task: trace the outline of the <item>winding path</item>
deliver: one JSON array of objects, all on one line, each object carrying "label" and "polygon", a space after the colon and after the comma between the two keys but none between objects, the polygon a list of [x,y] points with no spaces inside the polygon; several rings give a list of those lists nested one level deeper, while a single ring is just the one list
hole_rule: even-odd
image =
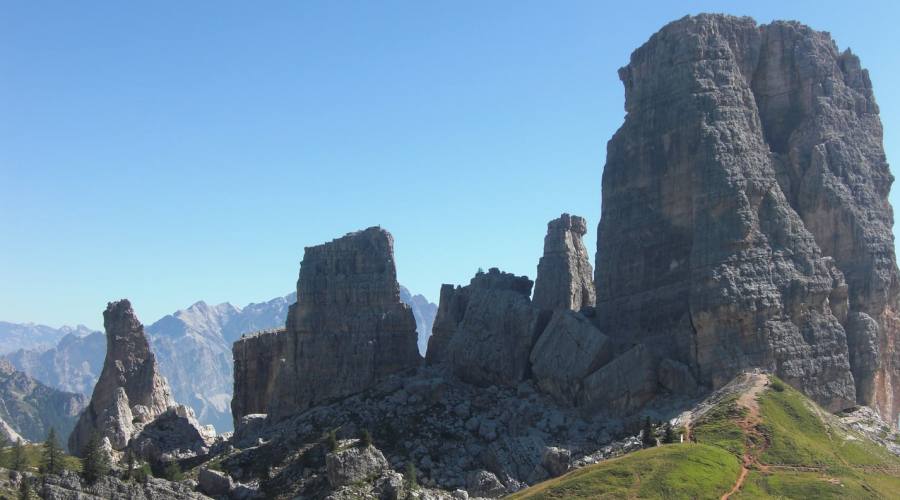
[{"label": "winding path", "polygon": [[[722,495],[720,500],[729,500],[731,496],[738,492],[744,483],[751,467],[755,464],[762,469],[766,467],[759,463],[757,457],[766,448],[766,440],[757,428],[760,421],[759,407],[757,397],[766,387],[769,381],[768,376],[764,374],[751,374],[751,386],[747,391],[743,392],[736,402],[738,406],[747,409],[746,415],[737,422],[746,437],[745,442],[745,450],[742,461],[740,474],[730,491]],[[760,443],[761,448],[757,449],[750,444],[754,442]],[[758,439],[750,439],[751,435],[755,435]]]}]

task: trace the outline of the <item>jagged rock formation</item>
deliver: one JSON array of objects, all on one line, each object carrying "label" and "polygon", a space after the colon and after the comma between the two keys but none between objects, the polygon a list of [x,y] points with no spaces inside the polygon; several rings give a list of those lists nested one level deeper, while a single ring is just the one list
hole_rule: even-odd
[{"label": "jagged rock formation", "polygon": [[[438,310],[426,355],[427,364],[434,365],[449,361],[462,376],[475,383],[489,384],[494,380],[491,371],[500,370],[505,383],[515,383],[526,373],[528,356],[524,353],[530,349],[538,317],[529,299],[533,282],[526,277],[520,277],[492,268],[486,273],[480,271],[470,281],[469,285],[462,287],[446,284],[442,285]],[[473,368],[472,373],[462,373]]]},{"label": "jagged rock formation", "polygon": [[892,181],[881,144],[881,128],[868,77],[850,51],[840,53],[828,35],[790,21],[758,26],[752,19],[704,14],[670,23],[632,54],[630,64],[619,71],[626,90],[626,121],[608,145],[596,266],[598,326],[624,348],[640,342],[658,354],[685,363],[700,383],[719,387],[742,368],[768,368],[832,410],[867,402],[896,420],[897,368],[895,361],[897,274],[891,233],[892,215],[886,196]]},{"label": "jagged rock formation", "polygon": [[[240,307],[233,306],[227,302],[213,306],[200,301],[187,308],[166,316],[146,327],[145,331],[162,373],[169,383],[174,399],[194,409],[200,422],[212,425],[221,433],[233,430],[231,403],[233,386],[232,343],[245,333],[284,326],[289,305],[296,302],[296,291],[288,295]],[[67,332],[55,347],[45,350],[21,349],[3,356],[18,370],[53,388],[90,396],[102,370],[106,349],[106,335],[102,332],[89,332],[84,326],[74,330],[63,326],[58,332]],[[411,307],[417,324],[419,351],[424,353],[438,307],[419,294],[413,294],[401,285],[399,298]],[[0,328],[0,343],[7,342],[3,328],[11,332],[10,342],[19,342],[19,332],[28,332],[40,327],[10,323]]]},{"label": "jagged rock formation", "polygon": [[426,363],[430,365],[440,364],[445,360],[449,343],[457,327],[462,320],[468,304],[469,294],[469,287],[456,287],[451,284],[442,284],[439,296],[439,304],[431,335],[428,340],[428,346],[426,352]]},{"label": "jagged rock formation", "polygon": [[74,426],[79,413],[85,408],[87,401],[83,395],[64,392],[48,387],[23,373],[16,370],[5,360],[0,359],[0,435],[5,435],[13,442],[18,436],[27,441],[39,442],[45,439],[51,427],[56,429],[58,435],[67,436]]},{"label": "jagged rock formation", "polygon": [[92,433],[97,432],[108,439],[113,449],[120,450],[125,448],[136,433],[135,423],[147,424],[175,404],[167,383],[159,373],[155,358],[144,333],[143,325],[139,322],[128,299],[109,303],[103,314],[107,340],[107,350],[104,366],[87,410],[81,417],[69,440],[70,449],[78,453],[88,441]]},{"label": "jagged rock formation", "polygon": [[290,307],[285,329],[246,337],[234,344],[235,388],[232,409],[235,422],[250,413],[266,413],[276,419],[291,415],[314,404],[359,392],[388,375],[413,368],[420,364],[416,343],[416,324],[410,308],[400,300],[393,255],[393,238],[386,230],[374,227],[336,239],[329,243],[306,248],[297,285],[297,302]]},{"label": "jagged rock formation", "polygon": [[[137,318],[128,299],[109,303],[104,313],[104,324],[107,340],[107,352],[100,378],[94,389],[90,404],[81,416],[69,439],[69,448],[76,454],[81,452],[93,433],[98,433],[108,441],[113,450],[120,451],[130,445],[133,438],[151,430],[159,418],[174,413],[178,418],[178,424],[168,423],[168,428],[193,427],[200,441],[179,440],[173,448],[161,444],[154,449],[162,449],[160,454],[148,458],[161,458],[161,453],[171,453],[177,450],[191,450],[196,451],[214,437],[214,430],[206,428],[200,429],[191,409],[176,405],[167,382],[160,374],[155,357],[145,336],[143,326]],[[144,442],[137,451],[148,449],[149,445]],[[186,437],[189,432],[183,431],[179,434]]]},{"label": "jagged rock formation", "polygon": [[534,305],[543,310],[553,310],[559,308],[569,309],[577,311],[583,307],[594,306],[596,299],[592,268],[582,238],[588,229],[584,218],[563,213],[559,218],[548,223],[548,231],[544,241],[544,254],[539,261],[533,299]]}]

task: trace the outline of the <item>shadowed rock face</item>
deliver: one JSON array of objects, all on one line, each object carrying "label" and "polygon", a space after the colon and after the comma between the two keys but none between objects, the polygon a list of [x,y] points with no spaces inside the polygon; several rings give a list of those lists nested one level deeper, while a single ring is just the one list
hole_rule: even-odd
[{"label": "shadowed rock face", "polygon": [[137,318],[128,299],[109,303],[104,313],[104,323],[107,339],[107,351],[102,372],[93,392],[90,404],[79,420],[69,439],[69,449],[78,454],[95,431],[108,438],[114,450],[124,449],[132,437],[138,432],[137,423],[147,424],[175,404],[168,385],[159,372],[155,357],[150,348],[142,325]]},{"label": "shadowed rock face", "polygon": [[429,342],[426,358],[430,365],[445,364],[461,379],[477,385],[515,385],[530,373],[529,355],[537,334],[540,333],[539,312],[531,303],[530,296],[533,282],[525,276],[517,276],[492,268],[486,273],[480,270],[467,286],[442,285],[440,302],[433,332]]},{"label": "shadowed rock face", "polygon": [[375,227],[347,235],[326,244],[306,248],[297,286],[297,302],[290,307],[285,330],[251,336],[236,342],[233,349],[235,360],[235,394],[232,405],[235,423],[248,413],[267,413],[275,419],[295,414],[317,403],[361,392],[387,375],[416,367],[422,362],[417,350],[416,324],[409,306],[401,302],[393,255],[393,239],[387,231]]},{"label": "shadowed rock face", "polygon": [[563,213],[560,217],[548,223],[548,231],[544,241],[544,254],[538,264],[537,278],[535,282],[533,302],[535,306],[543,310],[552,310],[560,308],[578,311],[583,307],[594,306],[596,297],[593,280],[593,272],[582,238],[588,229],[584,218]]},{"label": "shadowed rock face", "polygon": [[598,327],[622,346],[643,342],[659,354],[684,362],[700,383],[719,387],[742,368],[769,368],[831,410],[859,403],[874,405],[885,416],[896,422],[898,391],[894,345],[897,335],[897,273],[891,232],[892,216],[887,196],[892,180],[883,152],[881,127],[867,74],[849,51],[840,53],[828,35],[795,23],[779,22],[758,27],[752,19],[704,14],[670,23],[632,54],[630,64],[619,71],[626,90],[626,121],[610,141],[603,177],[602,217],[599,225],[596,273]]}]

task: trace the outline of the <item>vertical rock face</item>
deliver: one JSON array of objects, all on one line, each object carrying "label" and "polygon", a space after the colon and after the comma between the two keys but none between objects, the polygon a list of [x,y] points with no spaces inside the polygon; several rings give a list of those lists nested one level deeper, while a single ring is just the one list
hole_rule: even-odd
[{"label": "vertical rock face", "polygon": [[76,453],[81,451],[95,431],[109,439],[113,449],[120,450],[125,448],[132,437],[138,433],[137,423],[148,423],[175,404],[166,380],[160,375],[155,357],[150,348],[142,325],[137,318],[129,301],[124,299],[109,303],[103,314],[107,340],[107,351],[102,372],[93,392],[90,405],[80,418],[69,440],[69,449]]},{"label": "vertical rock face", "polygon": [[281,368],[284,364],[282,358],[287,351],[288,339],[285,328],[254,333],[236,341],[232,348],[234,360],[234,393],[231,404],[235,427],[243,417],[250,414],[263,414],[268,412],[268,402],[274,392],[276,379]]},{"label": "vertical rock face", "polygon": [[[188,453],[201,453],[215,435],[214,428],[200,426],[190,408],[175,403],[166,379],[160,375],[155,356],[151,350],[143,328],[127,299],[109,303],[103,314],[107,340],[107,350],[102,371],[87,409],[81,415],[69,438],[69,450],[78,455],[95,432],[109,441],[113,450],[120,451],[133,444],[135,439],[141,443],[136,449],[144,458],[164,459],[173,456],[183,456]],[[153,435],[154,426],[163,422],[170,431],[168,436]],[[175,441],[165,441],[176,434],[182,438]],[[152,456],[142,452],[152,450]]]},{"label": "vertical rock face", "polygon": [[598,327],[622,346],[644,343],[654,352],[684,363],[701,384],[719,386],[744,367],[771,369],[828,408],[836,409],[864,402],[896,422],[898,394],[896,352],[897,271],[890,228],[893,221],[887,195],[892,181],[881,144],[881,127],[868,78],[855,55],[839,52],[829,36],[793,22],[757,26],[752,19],[703,14],[670,23],[632,54],[630,64],[619,71],[626,91],[626,121],[609,143],[599,228],[596,273]]},{"label": "vertical rock face", "polygon": [[468,305],[470,287],[455,287],[451,284],[443,284],[440,291],[439,304],[431,336],[429,340],[426,355],[426,362],[430,365],[439,364],[445,360],[448,346],[458,325],[462,320]]},{"label": "vertical rock face", "polygon": [[466,287],[442,286],[439,308],[426,358],[430,364],[446,363],[455,374],[463,380],[480,385],[514,385],[526,377],[530,370],[529,355],[538,330],[538,312],[529,299],[533,283],[526,277],[502,272],[496,268],[492,268],[486,273],[479,271]]},{"label": "vertical rock face", "polygon": [[559,218],[548,223],[548,231],[544,241],[544,254],[538,265],[537,278],[535,282],[533,302],[536,307],[545,310],[564,309],[579,310],[583,307],[594,306],[596,297],[593,279],[593,272],[582,238],[588,229],[584,218],[563,213]]},{"label": "vertical rock face", "polygon": [[897,356],[898,320],[898,276],[892,230],[894,213],[887,199],[893,179],[889,170],[883,146],[883,132],[868,72],[861,67],[859,58],[847,50],[840,54],[829,36],[796,23],[779,22],[768,26],[762,39],[759,64],[753,84],[762,125],[776,164],[780,186],[790,203],[825,254],[832,257],[846,280],[849,308],[847,317],[839,316],[846,329],[858,402],[875,407],[896,426],[900,394],[900,360]]},{"label": "vertical rock face", "polygon": [[417,350],[416,324],[409,306],[401,302],[393,255],[393,239],[387,231],[375,227],[353,233],[325,244],[306,248],[297,285],[297,302],[290,307],[285,330],[248,337],[235,343],[235,395],[232,405],[235,423],[248,413],[264,412],[277,419],[303,410],[314,404],[360,392],[390,374],[414,368],[422,362]]}]

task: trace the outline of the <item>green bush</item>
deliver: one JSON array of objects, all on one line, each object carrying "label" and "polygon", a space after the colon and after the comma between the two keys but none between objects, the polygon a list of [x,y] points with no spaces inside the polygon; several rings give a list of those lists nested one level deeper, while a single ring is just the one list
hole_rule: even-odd
[{"label": "green bush", "polygon": [[330,451],[336,451],[338,447],[338,443],[336,435],[336,430],[332,428],[327,434],[325,440],[326,448]]},{"label": "green bush", "polygon": [[184,479],[184,476],[178,463],[172,460],[165,468],[163,472],[163,478],[175,482],[180,481]]},{"label": "green bush", "polygon": [[360,439],[360,443],[362,447],[369,447],[373,445],[373,439],[371,434],[368,429],[364,429],[361,433]]}]

